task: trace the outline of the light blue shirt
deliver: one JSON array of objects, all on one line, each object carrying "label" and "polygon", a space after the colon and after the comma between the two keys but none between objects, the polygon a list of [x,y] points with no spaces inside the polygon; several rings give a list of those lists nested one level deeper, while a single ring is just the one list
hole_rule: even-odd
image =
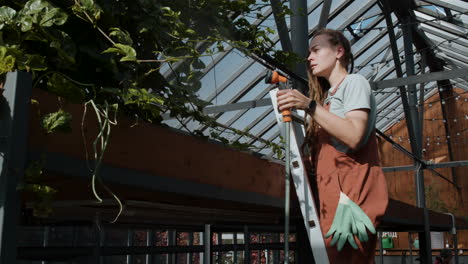
[{"label": "light blue shirt", "polygon": [[[330,102],[331,103],[329,111],[340,117],[345,118],[345,114],[350,111],[358,109],[369,109],[370,111],[365,134],[363,139],[357,149],[366,144],[371,134],[375,130],[376,114],[376,103],[369,82],[362,75],[356,74],[348,74],[339,86],[334,96],[330,95],[334,89],[332,86],[328,91],[328,95],[324,103]],[[337,150],[346,153],[352,152],[351,149],[334,138],[332,138],[332,144]]]}]

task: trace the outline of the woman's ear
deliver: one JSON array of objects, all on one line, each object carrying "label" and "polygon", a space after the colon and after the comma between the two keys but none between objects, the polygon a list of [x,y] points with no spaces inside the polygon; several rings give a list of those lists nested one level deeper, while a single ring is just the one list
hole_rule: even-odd
[{"label": "woman's ear", "polygon": [[345,51],[343,46],[339,45],[340,46],[337,46],[336,50],[337,52],[336,57],[337,59],[341,59],[344,55]]}]

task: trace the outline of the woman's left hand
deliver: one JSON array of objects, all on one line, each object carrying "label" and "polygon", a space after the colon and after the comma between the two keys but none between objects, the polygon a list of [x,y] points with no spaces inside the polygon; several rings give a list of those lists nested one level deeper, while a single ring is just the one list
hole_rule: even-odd
[{"label": "woman's left hand", "polygon": [[309,98],[302,94],[302,93],[295,89],[288,89],[284,90],[278,90],[277,95],[277,102],[279,110],[281,111],[293,108],[298,109],[306,110],[309,106],[310,103],[312,99]]}]

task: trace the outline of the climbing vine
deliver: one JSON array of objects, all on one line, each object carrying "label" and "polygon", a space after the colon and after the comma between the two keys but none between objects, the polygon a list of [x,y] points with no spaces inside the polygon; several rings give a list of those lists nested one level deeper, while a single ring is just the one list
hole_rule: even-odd
[{"label": "climbing vine", "polygon": [[[262,141],[266,147],[272,148],[277,155],[281,156],[281,149],[278,145],[258,138],[245,131],[236,130],[218,123],[215,119],[203,114],[202,109],[210,103],[199,99],[196,94],[201,87],[204,66],[203,57],[226,51],[226,47],[233,47],[245,53],[267,54],[291,65],[298,61],[296,56],[275,49],[271,37],[274,32],[271,28],[259,26],[251,23],[254,19],[263,19],[265,7],[270,4],[268,0],[186,0],[182,1],[162,0],[113,0],[5,0],[0,7],[0,77],[4,78],[6,72],[18,70],[32,73],[34,88],[42,89],[54,94],[67,101],[92,107],[98,118],[100,130],[93,145],[95,164],[93,171],[93,181],[99,181],[99,169],[107,144],[111,128],[118,121],[108,115],[118,111],[136,119],[162,125],[162,114],[166,113],[182,122],[190,118],[213,129],[209,137],[241,150],[255,149],[255,146],[242,143],[238,140],[232,142],[220,135],[225,131]],[[41,125],[49,133],[56,131],[68,131],[72,116],[60,109],[56,112],[44,116]],[[290,14],[288,8],[284,5],[282,15]],[[199,131],[188,131],[195,135],[206,137]],[[163,69],[170,69],[170,75],[164,74]],[[98,201],[100,196],[95,192]]]}]

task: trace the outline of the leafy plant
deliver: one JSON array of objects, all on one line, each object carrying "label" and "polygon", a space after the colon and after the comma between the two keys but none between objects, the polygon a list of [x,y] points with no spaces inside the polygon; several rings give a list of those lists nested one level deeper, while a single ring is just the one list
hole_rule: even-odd
[{"label": "leafy plant", "polygon": [[36,198],[32,200],[31,204],[33,211],[33,215],[40,217],[46,217],[52,213],[52,204],[54,196],[57,190],[50,186],[43,183],[41,177],[43,173],[43,161],[31,161],[25,171],[25,176],[23,182],[16,188],[19,190],[23,190],[30,193]]},{"label": "leafy plant", "polygon": [[46,132],[48,134],[56,132],[70,132],[71,130],[71,122],[72,118],[71,114],[60,109],[59,111],[52,113],[50,113],[44,116],[41,123],[42,127]]},{"label": "leafy plant", "polygon": [[[246,132],[221,125],[213,118],[203,114],[202,109],[211,103],[200,100],[197,95],[205,69],[203,58],[233,47],[245,53],[267,54],[285,63],[297,62],[296,55],[273,49],[275,44],[270,37],[275,32],[270,28],[251,23],[253,19],[264,19],[263,9],[270,4],[268,0],[257,1],[253,0],[198,0],[178,1],[166,0],[154,1],[150,0],[116,1],[94,0],[5,0],[0,8],[0,76],[12,70],[24,70],[32,73],[34,87],[46,90],[73,103],[87,104],[92,103],[100,117],[111,106],[118,106],[119,113],[157,124],[162,124],[162,113],[168,113],[184,125],[190,118],[216,131],[211,136],[227,145],[244,150],[256,150],[255,146],[243,143],[238,140],[232,142],[220,135],[224,131],[262,141],[264,147],[272,147],[277,155],[281,155],[281,148],[277,145],[260,139]],[[71,116],[60,110],[43,118],[42,125],[48,133],[67,130]],[[111,123],[104,118],[98,140],[106,140],[104,131],[109,131]],[[204,136],[202,132],[186,129],[194,135]],[[102,158],[105,148],[101,148],[98,158]],[[283,16],[290,13],[283,5]]]}]

